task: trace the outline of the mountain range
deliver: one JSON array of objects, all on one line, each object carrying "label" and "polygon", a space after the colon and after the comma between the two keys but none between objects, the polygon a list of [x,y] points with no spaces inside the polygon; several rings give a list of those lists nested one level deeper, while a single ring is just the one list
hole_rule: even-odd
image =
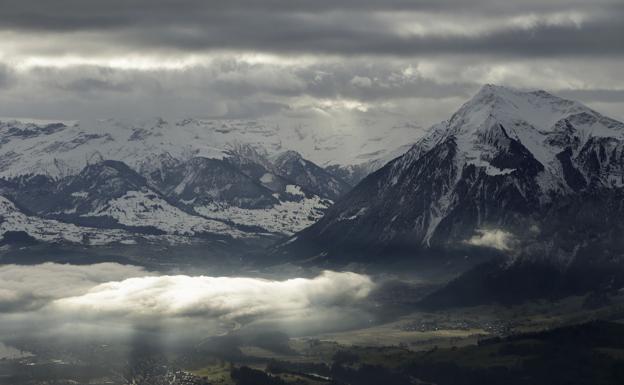
[{"label": "mountain range", "polygon": [[[405,153],[366,177],[354,188],[338,200],[319,221],[275,248],[275,254],[308,261],[388,261],[390,255],[398,254],[412,258],[453,250],[467,256],[485,249],[495,250],[505,256],[504,262],[489,270],[487,274],[512,277],[515,268],[527,270],[527,265],[553,268],[557,271],[587,271],[591,267],[620,265],[619,261],[624,254],[624,158],[624,124],[601,114],[580,103],[560,98],[544,91],[523,91],[487,84],[447,120],[435,125]],[[497,284],[504,284],[506,279],[498,279]]]},{"label": "mountain range", "polygon": [[[582,104],[541,91],[525,91],[487,84],[445,121],[417,133],[414,128],[389,130],[382,141],[377,135],[360,139],[360,153],[337,156],[344,136],[310,136],[297,129],[293,137],[256,122],[219,122],[188,119],[172,123],[159,119],[132,125],[110,120],[93,123],[5,120],[0,123],[0,229],[7,239],[88,244],[163,242],[171,244],[213,240],[242,242],[260,239],[276,243],[268,253],[280,260],[313,263],[383,262],[397,256],[410,259],[431,258],[444,265],[446,255],[500,255],[503,262],[479,267],[452,284],[465,288],[489,281],[496,289],[478,290],[502,293],[497,286],[515,280],[522,282],[528,270],[544,277],[546,283],[556,282],[547,271],[556,270],[561,278],[559,287],[566,287],[577,272],[599,271],[591,281],[574,278],[574,286],[593,287],[614,282],[624,250],[624,124],[603,115]],[[394,144],[382,151],[378,146]]]},{"label": "mountain range", "polygon": [[[277,239],[303,229],[320,218],[332,202],[351,188],[357,177],[350,170],[354,168],[367,169],[381,166],[379,159],[387,152],[380,149],[406,131],[394,128],[381,139],[375,136],[354,138],[360,152],[347,155],[337,150],[350,135],[307,133],[298,128],[287,130],[254,121],[222,121],[187,119],[171,122],[158,118],[139,122],[124,122],[110,119],[91,122],[6,119],[0,120],[0,194],[3,200],[3,232],[20,231],[39,241],[89,244],[145,242],[186,243],[209,238],[242,240],[256,238]],[[299,149],[317,159],[322,155],[328,168],[318,165],[294,149]],[[110,234],[108,238],[98,233]]]}]

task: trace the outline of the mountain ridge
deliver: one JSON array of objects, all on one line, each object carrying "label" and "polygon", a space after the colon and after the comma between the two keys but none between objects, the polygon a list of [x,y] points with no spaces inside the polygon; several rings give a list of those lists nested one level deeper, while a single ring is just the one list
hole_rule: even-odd
[{"label": "mountain ridge", "polygon": [[368,176],[347,194],[337,201],[321,220],[276,249],[277,254],[329,258],[347,253],[358,254],[395,248],[415,250],[431,247],[465,247],[477,231],[502,229],[513,237],[534,242],[541,226],[547,226],[551,219],[544,217],[545,212],[555,215],[558,201],[565,202],[582,192],[619,190],[623,188],[624,162],[624,124],[604,116],[577,102],[562,99],[543,91],[523,91],[486,84],[478,93],[455,112],[448,121],[435,125],[404,154]]}]

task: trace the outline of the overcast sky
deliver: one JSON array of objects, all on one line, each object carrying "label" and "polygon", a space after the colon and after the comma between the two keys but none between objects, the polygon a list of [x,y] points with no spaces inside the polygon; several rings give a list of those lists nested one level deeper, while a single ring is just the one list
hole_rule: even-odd
[{"label": "overcast sky", "polygon": [[525,88],[540,88],[579,100],[615,118],[624,119],[624,0],[607,0],[257,0],[0,0],[0,116],[72,119],[120,117],[141,118],[153,116],[264,119],[271,121],[326,120],[334,119],[383,124],[408,121],[426,125],[444,119],[485,82]]}]

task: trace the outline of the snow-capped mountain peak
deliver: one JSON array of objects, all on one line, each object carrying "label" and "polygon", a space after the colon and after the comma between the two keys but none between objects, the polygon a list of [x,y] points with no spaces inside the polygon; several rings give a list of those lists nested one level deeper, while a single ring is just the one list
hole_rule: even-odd
[{"label": "snow-capped mountain peak", "polygon": [[[470,164],[485,168],[487,172],[494,174],[513,172],[512,168],[499,168],[491,162],[507,150],[511,141],[516,143],[529,153],[550,175],[547,180],[563,179],[559,155],[569,147],[573,157],[597,141],[620,140],[624,139],[624,124],[608,118],[580,103],[558,97],[542,90],[526,92],[506,87],[491,85],[485,85],[474,97],[467,102],[447,121],[433,127],[428,134],[419,141],[410,152],[417,157],[434,145],[452,139],[456,145],[458,154],[457,161],[463,164]],[[554,182],[544,188],[557,188],[558,182]]]},{"label": "snow-capped mountain peak", "polygon": [[578,123],[587,123],[578,125],[576,129],[581,131],[586,136],[608,136],[621,137],[624,133],[622,123],[608,118],[578,102],[561,98],[542,90],[534,91],[522,91],[504,86],[485,85],[475,96],[463,105],[451,118],[448,122],[448,128],[454,134],[470,134],[478,133],[491,128],[492,124],[499,124],[509,127],[509,135],[515,139],[522,140],[523,131],[536,131],[543,135],[557,132],[561,122],[566,119],[571,119]]},{"label": "snow-capped mountain peak", "polygon": [[525,91],[487,84],[446,121],[435,125],[403,155],[367,177],[345,197],[337,202],[319,222],[299,235],[288,247],[327,253],[329,246],[338,249],[361,241],[365,249],[372,245],[430,245],[465,241],[483,226],[508,229],[512,233],[526,233],[527,229],[557,220],[562,215],[560,206],[582,195],[616,191],[624,188],[624,124],[604,116],[580,103],[560,98],[544,91]]}]

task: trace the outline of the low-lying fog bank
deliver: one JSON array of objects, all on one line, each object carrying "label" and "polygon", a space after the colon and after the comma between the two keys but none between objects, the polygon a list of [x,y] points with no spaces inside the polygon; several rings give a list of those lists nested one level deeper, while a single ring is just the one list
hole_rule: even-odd
[{"label": "low-lying fog bank", "polygon": [[376,285],[368,276],[356,273],[325,271],[312,278],[288,278],[272,280],[248,277],[220,277],[158,274],[135,266],[106,263],[82,266],[47,263],[33,266],[4,265],[0,269],[0,341],[26,336],[30,338],[83,338],[108,340],[116,338],[129,338],[139,333],[158,333],[160,338],[178,340],[203,338],[233,332],[279,330],[292,335],[309,334],[365,325],[370,319],[370,305],[367,298]]}]

